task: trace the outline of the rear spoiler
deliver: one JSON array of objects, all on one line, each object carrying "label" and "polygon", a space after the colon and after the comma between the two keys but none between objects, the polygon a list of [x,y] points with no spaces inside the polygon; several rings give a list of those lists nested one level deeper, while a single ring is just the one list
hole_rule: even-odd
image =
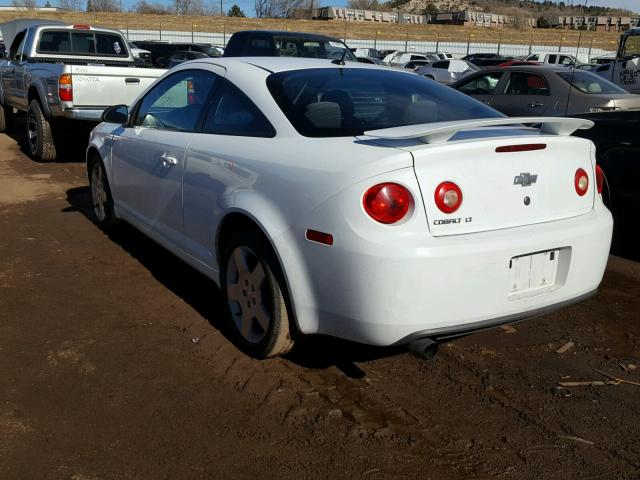
[{"label": "rear spoiler", "polygon": [[399,140],[406,139],[416,139],[424,143],[432,144],[445,143],[460,131],[483,127],[500,126],[521,126],[525,124],[540,124],[540,133],[567,136],[579,129],[588,129],[594,126],[594,122],[588,120],[575,118],[553,117],[505,117],[503,118],[493,118],[477,119],[420,124],[366,131],[364,135],[375,138]]}]

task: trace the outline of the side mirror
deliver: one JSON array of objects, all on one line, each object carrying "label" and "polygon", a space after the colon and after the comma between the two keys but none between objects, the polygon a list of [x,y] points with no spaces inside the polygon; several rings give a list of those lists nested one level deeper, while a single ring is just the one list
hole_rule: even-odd
[{"label": "side mirror", "polygon": [[126,124],[128,120],[128,106],[124,105],[115,105],[105,110],[102,115],[101,119],[103,122],[119,124]]}]

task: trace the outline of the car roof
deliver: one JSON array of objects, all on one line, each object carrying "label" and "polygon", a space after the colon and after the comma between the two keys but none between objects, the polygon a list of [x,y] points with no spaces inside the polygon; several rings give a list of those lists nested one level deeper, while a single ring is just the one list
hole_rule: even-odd
[{"label": "car roof", "polygon": [[383,68],[389,71],[401,72],[402,74],[414,75],[411,71],[407,73],[400,70],[381,66],[348,61],[343,65],[334,64],[331,60],[325,59],[290,57],[224,57],[210,58],[198,60],[198,63],[209,63],[225,67],[240,64],[250,65],[272,73],[276,73],[286,71],[311,69],[320,68],[337,68],[378,69]]}]

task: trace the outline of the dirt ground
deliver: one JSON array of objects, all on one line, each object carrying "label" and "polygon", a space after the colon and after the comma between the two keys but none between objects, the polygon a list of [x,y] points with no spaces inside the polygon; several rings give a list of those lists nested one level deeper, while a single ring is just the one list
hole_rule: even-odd
[{"label": "dirt ground", "polygon": [[[507,328],[497,328],[443,344],[434,361],[422,361],[401,350],[368,348],[324,338],[311,338],[289,357],[257,362],[243,355],[224,337],[221,292],[210,282],[129,227],[110,239],[88,219],[89,197],[80,144],[70,149],[65,162],[41,165],[27,158],[13,138],[0,134],[0,479],[126,480],[131,479],[535,479],[638,479],[640,470],[640,385],[620,384],[559,388],[558,382],[608,380],[595,370],[640,383],[640,263],[612,256],[599,295],[581,304]],[[569,341],[575,344],[564,353],[555,352]]]}]

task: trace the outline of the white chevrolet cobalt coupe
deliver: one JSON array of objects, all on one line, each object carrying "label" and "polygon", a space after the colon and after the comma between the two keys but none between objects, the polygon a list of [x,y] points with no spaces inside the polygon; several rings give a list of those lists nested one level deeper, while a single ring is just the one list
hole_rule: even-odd
[{"label": "white chevrolet cobalt coupe", "polygon": [[115,106],[105,112],[102,123],[91,134],[87,163],[95,221],[106,230],[121,218],[221,285],[234,340],[250,355],[265,357],[286,353],[301,334],[326,334],[372,345],[410,344],[532,317],[586,298],[596,290],[603,276],[611,240],[612,219],[600,196],[602,178],[591,141],[569,136],[576,129],[591,127],[591,121],[560,118],[508,118],[470,97],[409,72],[334,60],[265,58],[204,59],[181,64],[156,81],[129,107]]}]

